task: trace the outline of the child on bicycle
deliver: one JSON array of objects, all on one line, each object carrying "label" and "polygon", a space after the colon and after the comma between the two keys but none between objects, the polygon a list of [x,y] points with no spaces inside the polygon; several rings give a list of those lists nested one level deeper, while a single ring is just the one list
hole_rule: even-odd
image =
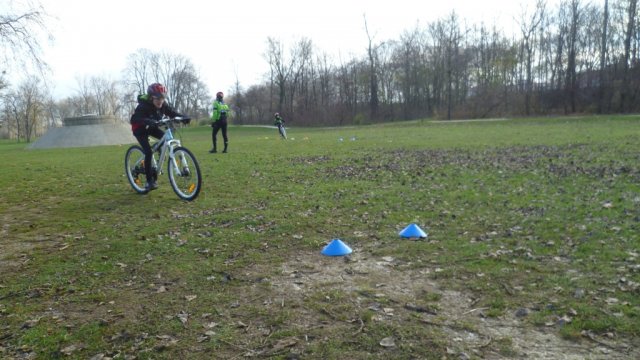
[{"label": "child on bicycle", "polygon": [[216,97],[213,103],[213,110],[211,118],[212,122],[212,136],[213,148],[208,152],[213,153],[217,153],[217,137],[218,131],[222,130],[222,134],[224,145],[223,153],[227,153],[228,149],[228,145],[227,126],[228,126],[227,119],[229,110],[230,110],[228,105],[224,103],[223,98],[223,92],[217,92]]},{"label": "child on bicycle", "polygon": [[283,125],[284,127],[284,122],[285,122],[278,112],[277,111],[274,115],[274,125],[278,127],[279,135],[280,133],[283,138],[284,136],[282,130]]},{"label": "child on bicycle", "polygon": [[160,140],[164,135],[164,131],[158,127],[157,122],[165,115],[171,118],[178,117],[185,117],[185,123],[189,122],[188,118],[174,110],[165,100],[167,90],[165,86],[159,83],[154,83],[148,86],[146,94],[139,95],[137,99],[138,104],[131,117],[130,121],[133,134],[139,143],[143,150],[145,155],[145,172],[147,180],[146,189],[150,191],[158,188],[156,181],[157,174],[151,166],[153,152],[149,140],[149,135]]}]

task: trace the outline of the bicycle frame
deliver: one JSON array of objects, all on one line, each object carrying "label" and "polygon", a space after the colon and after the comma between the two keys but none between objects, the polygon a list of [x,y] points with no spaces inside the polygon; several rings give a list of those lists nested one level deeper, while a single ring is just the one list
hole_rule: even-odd
[{"label": "bicycle frame", "polygon": [[[178,166],[175,160],[174,149],[179,146],[181,146],[181,141],[173,137],[172,127],[171,123],[167,123],[167,128],[163,137],[151,146],[154,153],[158,150],[158,146],[160,146],[160,156],[158,160],[153,155],[153,162],[152,166],[155,167],[158,174],[159,175],[163,174],[163,169],[161,165],[163,164],[167,156],[168,156],[171,164],[179,171],[181,171]],[[181,163],[185,163],[184,156],[181,160]]]},{"label": "bicycle frame", "polygon": [[278,125],[278,131],[281,137],[287,140],[286,129],[283,122],[282,124]]}]

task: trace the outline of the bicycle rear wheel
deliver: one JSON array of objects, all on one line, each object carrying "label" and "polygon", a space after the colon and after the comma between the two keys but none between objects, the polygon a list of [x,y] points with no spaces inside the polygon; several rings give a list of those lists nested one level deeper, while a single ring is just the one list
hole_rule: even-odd
[{"label": "bicycle rear wheel", "polygon": [[125,155],[125,171],[128,180],[133,189],[137,192],[143,194],[148,192],[145,186],[146,181],[145,166],[144,158],[145,158],[144,152],[140,146],[134,145],[128,149]]},{"label": "bicycle rear wheel", "polygon": [[173,159],[169,159],[168,166],[168,174],[171,185],[174,191],[181,199],[189,201],[194,200],[198,195],[201,189],[202,183],[202,179],[199,165],[193,153],[184,147],[177,147],[173,150],[174,155]]}]

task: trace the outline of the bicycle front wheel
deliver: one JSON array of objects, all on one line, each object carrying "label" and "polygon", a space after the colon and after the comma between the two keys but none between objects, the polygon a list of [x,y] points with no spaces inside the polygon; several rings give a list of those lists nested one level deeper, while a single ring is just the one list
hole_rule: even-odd
[{"label": "bicycle front wheel", "polygon": [[146,179],[144,158],[145,158],[144,152],[140,146],[134,145],[127,150],[125,157],[125,172],[128,180],[133,189],[137,192],[143,194],[148,192],[145,186]]},{"label": "bicycle front wheel", "polygon": [[284,126],[281,126],[279,130],[280,130],[280,135],[283,137],[281,138],[287,139],[286,130]]},{"label": "bicycle front wheel", "polygon": [[194,200],[198,195],[201,189],[202,183],[202,178],[198,162],[192,152],[183,147],[176,147],[173,152],[174,155],[172,159],[170,157],[168,164],[168,174],[171,185],[174,191],[181,199],[189,201]]}]

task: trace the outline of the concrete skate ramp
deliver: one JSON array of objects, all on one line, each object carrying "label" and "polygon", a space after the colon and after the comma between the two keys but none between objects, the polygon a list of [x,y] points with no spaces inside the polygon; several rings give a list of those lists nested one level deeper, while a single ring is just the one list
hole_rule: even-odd
[{"label": "concrete skate ramp", "polygon": [[110,145],[128,144],[135,143],[136,140],[131,131],[130,126],[112,116],[103,116],[90,115],[81,117],[65,118],[63,121],[64,126],[50,129],[48,132],[28,147],[33,149],[48,148],[83,147]]}]

